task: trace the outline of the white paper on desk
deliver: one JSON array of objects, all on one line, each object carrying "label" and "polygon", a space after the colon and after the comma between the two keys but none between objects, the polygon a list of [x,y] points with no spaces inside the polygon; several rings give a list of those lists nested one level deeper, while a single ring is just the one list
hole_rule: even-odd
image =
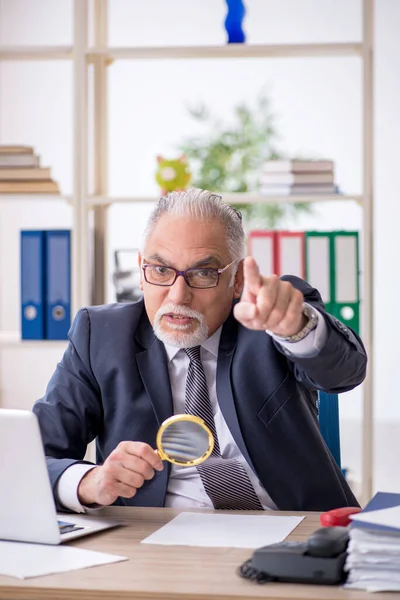
[{"label": "white paper on desk", "polygon": [[40,544],[0,541],[0,574],[15,577],[22,579],[68,571],[127,560],[127,557],[102,553],[73,547],[64,546],[40,545]]},{"label": "white paper on desk", "polygon": [[248,548],[256,548],[283,541],[304,518],[303,516],[274,516],[269,513],[265,515],[248,515],[208,514],[185,512],[177,516],[164,526],[143,540],[141,543],[167,545],[179,545],[213,547]]},{"label": "white paper on desk", "polygon": [[350,519],[371,524],[380,525],[391,527],[398,529],[400,529],[400,506],[395,506],[393,507],[365,512],[361,512],[350,516]]}]

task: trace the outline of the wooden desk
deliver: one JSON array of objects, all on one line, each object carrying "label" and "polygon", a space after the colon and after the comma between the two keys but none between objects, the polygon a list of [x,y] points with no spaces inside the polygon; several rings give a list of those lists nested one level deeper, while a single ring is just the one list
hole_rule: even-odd
[{"label": "wooden desk", "polygon": [[[155,600],[241,600],[255,598],[264,598],[280,600],[312,599],[341,600],[388,600],[388,594],[370,594],[361,591],[345,590],[335,586],[320,586],[268,583],[262,585],[240,578],[236,573],[237,567],[251,556],[251,549],[201,548],[178,546],[161,546],[140,544],[141,540],[176,516],[180,511],[170,509],[109,507],[100,512],[106,516],[121,519],[127,525],[69,543],[83,548],[128,556],[130,560],[114,564],[24,580],[0,576],[0,599],[15,600],[125,600],[132,599]],[[289,538],[303,540],[319,526],[318,514],[310,512]],[[400,600],[400,594],[390,594],[390,600]]]}]

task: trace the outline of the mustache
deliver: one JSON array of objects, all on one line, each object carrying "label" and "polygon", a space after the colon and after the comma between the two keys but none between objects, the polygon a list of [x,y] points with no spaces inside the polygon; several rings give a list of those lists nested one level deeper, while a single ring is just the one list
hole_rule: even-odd
[{"label": "mustache", "polygon": [[175,305],[171,303],[161,306],[157,313],[157,317],[160,318],[164,315],[172,313],[178,316],[193,318],[199,320],[203,320],[203,315],[198,311],[182,305]]}]

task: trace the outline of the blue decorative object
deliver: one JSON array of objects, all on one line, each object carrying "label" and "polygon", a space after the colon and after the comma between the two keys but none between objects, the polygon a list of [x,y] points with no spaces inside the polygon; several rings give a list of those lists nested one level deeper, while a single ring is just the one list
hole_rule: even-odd
[{"label": "blue decorative object", "polygon": [[245,14],[245,7],[242,0],[226,0],[228,8],[228,12],[225,21],[225,28],[228,34],[228,43],[241,43],[245,42],[245,36],[244,32],[242,28],[242,22],[244,18]]}]

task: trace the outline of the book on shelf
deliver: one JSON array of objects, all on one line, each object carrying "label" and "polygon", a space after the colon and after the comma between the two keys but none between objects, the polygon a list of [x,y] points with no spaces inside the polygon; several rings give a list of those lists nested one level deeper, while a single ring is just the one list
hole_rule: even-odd
[{"label": "book on shelf", "polygon": [[40,167],[40,156],[34,153],[34,148],[30,146],[20,145],[0,145],[0,194],[59,194],[58,184],[52,179],[50,167]]},{"label": "book on shelf", "polygon": [[259,189],[259,194],[267,196],[303,196],[340,194],[341,193],[337,185],[333,184],[316,184],[312,185],[300,184],[287,185],[281,184],[283,185],[261,185]]},{"label": "book on shelf", "polygon": [[0,168],[3,167],[13,168],[14,167],[39,167],[40,160],[38,155],[31,153],[12,153],[8,154],[4,153],[0,153]]},{"label": "book on shelf", "polygon": [[14,167],[8,168],[4,167],[0,169],[0,181],[14,181],[39,180],[44,181],[51,180],[51,175],[50,168],[38,167]]},{"label": "book on shelf", "polygon": [[278,173],[272,172],[266,173],[262,173],[260,177],[260,184],[269,184],[273,185],[282,184],[332,184],[334,181],[334,173],[332,172],[317,172],[319,173],[305,172],[300,173],[292,172],[282,172]]},{"label": "book on shelf", "polygon": [[0,181],[0,194],[19,194],[42,193],[46,193],[59,194],[59,190],[57,182],[51,180],[43,181],[38,180],[36,181]]},{"label": "book on shelf", "polygon": [[272,172],[275,173],[284,173],[291,172],[295,173],[312,172],[333,172],[334,168],[334,164],[332,160],[325,159],[323,160],[313,160],[291,159],[286,159],[284,160],[279,159],[275,160],[270,160],[266,162],[263,168],[263,172],[268,173]]},{"label": "book on shelf", "polygon": [[0,155],[5,154],[33,154],[33,147],[29,146],[19,145],[0,145]]}]

